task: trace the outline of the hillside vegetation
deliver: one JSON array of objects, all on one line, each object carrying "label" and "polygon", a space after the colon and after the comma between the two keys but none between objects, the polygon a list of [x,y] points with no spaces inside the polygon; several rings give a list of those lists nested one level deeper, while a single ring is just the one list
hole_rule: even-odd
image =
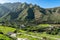
[{"label": "hillside vegetation", "polygon": [[[26,38],[30,40],[60,40],[60,7],[50,8],[43,8],[35,4],[35,5],[24,3],[17,2],[15,3],[8,3],[0,4],[0,40],[16,40],[18,38],[24,38],[22,39]],[[16,34],[15,37],[12,38],[11,35],[6,35],[11,32],[12,34],[15,33]]]},{"label": "hillside vegetation", "polygon": [[45,8],[47,9],[41,7],[37,5],[35,5],[24,3],[16,2],[18,3],[5,3],[0,5],[0,22],[4,22],[7,23],[5,22],[10,23],[14,22],[18,24],[19,23],[29,24],[33,24],[46,23],[60,23],[60,17],[59,19],[60,15],[60,11],[59,13],[60,9],[60,7],[52,8],[47,8],[49,9]]},{"label": "hillside vegetation", "polygon": [[[24,38],[22,39],[26,38],[30,40],[43,40],[44,37],[46,40],[56,40],[60,39],[60,36],[58,35],[54,35],[48,34],[45,32],[32,32],[28,31],[30,32],[20,29],[16,31],[20,34],[17,34],[17,38]],[[14,34],[15,28],[13,28],[6,26],[0,26],[0,39],[5,40],[13,40],[11,37],[7,36],[8,31],[9,32],[13,32]],[[2,31],[3,34],[1,34]],[[42,23],[41,25],[43,25]],[[46,23],[45,25],[47,25]],[[2,29],[2,30],[1,31],[1,29]]]}]

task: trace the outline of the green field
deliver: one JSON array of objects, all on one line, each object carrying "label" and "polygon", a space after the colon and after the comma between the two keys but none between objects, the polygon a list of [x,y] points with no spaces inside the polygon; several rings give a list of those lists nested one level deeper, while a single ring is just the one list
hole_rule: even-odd
[{"label": "green field", "polygon": [[[60,36],[58,35],[51,35],[44,33],[46,32],[41,33],[37,32],[39,33],[35,32],[29,32],[22,30],[18,30],[18,33],[23,33],[21,34],[17,34],[17,38],[26,38],[30,40],[41,40],[41,38],[46,37],[47,40],[56,40],[60,39]],[[9,32],[13,32],[17,29],[13,28],[4,26],[0,26],[0,32],[4,32],[2,33],[7,34]],[[1,34],[0,35],[0,39],[11,40],[12,40],[12,39],[5,35]],[[48,26],[48,24],[44,24],[45,25]],[[41,24],[38,26],[42,25],[44,25],[42,24]]]},{"label": "green field", "polygon": [[14,32],[15,30],[15,29],[10,27],[4,26],[0,26],[0,32],[4,32],[2,33],[7,34],[9,32]]},{"label": "green field", "polygon": [[2,34],[0,34],[0,40],[12,40],[12,39]]},{"label": "green field", "polygon": [[15,30],[15,29],[10,27],[4,26],[0,26],[0,32],[3,32],[3,34],[0,34],[0,40],[13,40],[4,34],[7,34],[9,32],[14,32]]},{"label": "green field", "polygon": [[[38,33],[34,32],[36,33],[32,32],[28,32],[20,30],[21,33],[24,33],[17,36],[23,38],[28,38],[29,39],[30,37],[31,40],[36,39],[36,40],[39,39],[39,40],[44,37],[48,38],[46,39],[49,40],[56,40],[60,39],[60,36],[58,35],[51,35],[44,33]],[[33,35],[31,36],[27,36],[29,35]],[[31,37],[34,36],[36,37]],[[27,35],[25,35],[26,33]]]},{"label": "green field", "polygon": [[49,24],[40,24],[37,26],[44,27],[49,27],[51,25]]}]

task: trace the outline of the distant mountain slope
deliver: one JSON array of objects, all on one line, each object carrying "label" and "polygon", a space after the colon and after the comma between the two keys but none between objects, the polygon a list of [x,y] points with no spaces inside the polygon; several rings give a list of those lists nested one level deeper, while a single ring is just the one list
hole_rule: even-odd
[{"label": "distant mountain slope", "polygon": [[5,7],[1,5],[0,6],[0,17],[1,17],[10,11],[10,10]]},{"label": "distant mountain slope", "polygon": [[18,3],[10,3],[0,4],[0,19],[4,21],[6,20],[11,21],[18,21],[16,20],[21,21],[33,21],[35,23],[60,23],[60,17],[59,19],[60,15],[60,7],[52,8],[45,9],[38,6],[39,5],[34,5],[25,3],[21,3],[17,2]]}]

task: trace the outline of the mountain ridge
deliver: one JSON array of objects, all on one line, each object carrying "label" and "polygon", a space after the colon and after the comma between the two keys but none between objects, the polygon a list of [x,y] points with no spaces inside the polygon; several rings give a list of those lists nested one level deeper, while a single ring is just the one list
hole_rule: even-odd
[{"label": "mountain ridge", "polygon": [[[24,21],[29,21],[30,22],[39,24],[38,23],[60,23],[60,18],[59,17],[60,17],[60,7],[56,7],[56,8],[48,8],[48,9],[43,8],[37,5],[27,4],[27,3],[20,3],[18,2],[18,3],[5,3],[5,4],[1,4],[1,6],[3,6],[3,8],[2,7],[0,7],[0,12],[2,10],[2,12],[0,14],[5,14],[0,16],[1,22],[3,20],[4,21],[8,20],[8,21],[14,21],[14,20],[17,21],[18,20],[18,21],[22,21],[23,23]],[[7,13],[5,13],[6,11],[5,10],[7,10]],[[3,8],[6,8],[6,9],[3,9]],[[3,11],[4,13],[2,13]],[[3,9],[3,10],[2,9]],[[4,11],[5,11],[5,12]]]}]

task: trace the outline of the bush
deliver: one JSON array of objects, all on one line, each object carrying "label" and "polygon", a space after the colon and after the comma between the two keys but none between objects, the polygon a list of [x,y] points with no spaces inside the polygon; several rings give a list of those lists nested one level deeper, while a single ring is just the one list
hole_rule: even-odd
[{"label": "bush", "polygon": [[50,30],[47,30],[46,33],[48,34],[57,35],[59,32],[60,28],[58,27],[54,27]]}]

